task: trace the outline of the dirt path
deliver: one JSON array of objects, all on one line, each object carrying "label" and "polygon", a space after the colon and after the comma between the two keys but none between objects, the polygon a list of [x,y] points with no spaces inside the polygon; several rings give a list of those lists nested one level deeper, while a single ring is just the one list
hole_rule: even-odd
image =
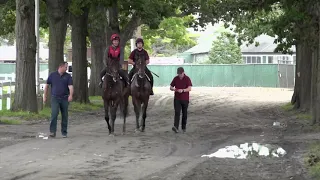
[{"label": "dirt path", "polygon": [[[176,180],[180,179],[189,180],[231,180],[235,179],[252,180],[280,180],[284,179],[303,180],[308,179],[302,165],[302,160],[301,156],[304,150],[305,139],[295,138],[295,134],[286,135],[284,130],[272,127],[274,121],[285,122],[289,119],[283,119],[275,107],[290,100],[293,91],[277,89],[255,88],[194,88],[192,93],[186,134],[174,134],[171,130],[173,122],[172,93],[167,91],[167,88],[158,88],[154,91],[158,94],[152,97],[149,108],[145,133],[134,134],[135,121],[133,117],[132,107],[130,107],[130,115],[127,122],[127,135],[121,135],[122,121],[118,118],[116,128],[116,137],[109,137],[102,112],[89,114],[71,118],[69,129],[69,138],[63,140],[60,135],[54,139],[35,138],[40,133],[48,133],[48,122],[38,124],[13,126],[0,125],[0,180],[18,180],[22,179],[31,180],[60,180],[73,179],[82,180],[115,179],[134,180],[139,179],[143,180],[160,179]],[[268,143],[280,146],[286,150],[287,154],[282,158],[262,158],[245,159],[201,158],[202,155],[212,153],[228,145],[237,145],[253,141],[264,144]]]}]

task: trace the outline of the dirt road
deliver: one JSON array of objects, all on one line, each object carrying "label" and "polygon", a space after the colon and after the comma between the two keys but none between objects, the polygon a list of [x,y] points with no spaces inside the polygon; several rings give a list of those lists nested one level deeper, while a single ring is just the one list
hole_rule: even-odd
[{"label": "dirt road", "polygon": [[[156,95],[151,97],[146,126],[146,132],[136,134],[132,107],[130,105],[130,115],[127,121],[127,135],[121,135],[122,119],[116,119],[116,137],[109,137],[103,116],[103,112],[78,115],[71,118],[69,128],[69,138],[63,139],[59,133],[56,139],[47,139],[39,138],[39,134],[48,132],[48,122],[29,125],[0,125],[0,180],[64,180],[69,179],[86,180],[111,179],[138,180],[156,180],[160,179],[175,180],[181,179],[188,180],[268,180],[304,180],[308,179],[302,164],[302,156],[305,140],[297,138],[295,134],[284,131],[285,127],[279,128],[272,126],[275,120],[285,124],[289,118],[284,118],[276,107],[290,100],[293,91],[280,89],[252,88],[194,88],[192,93],[186,134],[174,134],[171,130],[173,122],[173,94],[165,88],[155,88]],[[248,142],[253,142],[276,145],[283,148],[287,154],[282,158],[260,157],[245,159],[215,158],[201,157],[202,155],[214,153],[221,148],[231,145],[239,145]]]}]

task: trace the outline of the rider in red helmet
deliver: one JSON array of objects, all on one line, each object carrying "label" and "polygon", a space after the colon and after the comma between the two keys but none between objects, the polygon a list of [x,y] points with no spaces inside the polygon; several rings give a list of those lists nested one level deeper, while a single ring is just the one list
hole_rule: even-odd
[{"label": "rider in red helmet", "polygon": [[[119,69],[119,74],[125,81],[127,86],[128,83],[129,85],[129,81],[125,71],[122,68],[121,70],[120,57],[120,45],[119,47],[120,40],[120,36],[117,34],[113,34],[110,39],[112,43],[112,45],[108,47],[105,51],[104,56],[104,63],[106,67],[106,62],[107,58],[113,59],[119,61],[120,71]],[[101,81],[99,84],[100,87],[102,87],[102,82],[103,82],[102,78],[105,76],[107,69],[108,68],[105,68],[101,71],[100,76]]]},{"label": "rider in red helmet", "polygon": [[[135,63],[138,58],[138,57],[143,58],[146,60],[146,64],[149,64],[150,59],[148,54],[146,50],[143,48],[144,44],[144,42],[142,38],[137,38],[136,41],[136,49],[132,51],[129,57],[128,63],[133,65],[133,67],[130,71],[129,75],[129,79],[131,82],[134,73],[135,67]],[[153,77],[150,70],[146,67],[145,72],[150,79],[151,88],[151,94],[149,95],[154,95],[153,90]]]}]

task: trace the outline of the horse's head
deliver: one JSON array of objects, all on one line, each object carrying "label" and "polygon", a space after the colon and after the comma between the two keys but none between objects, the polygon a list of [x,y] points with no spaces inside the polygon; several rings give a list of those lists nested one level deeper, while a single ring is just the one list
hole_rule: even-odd
[{"label": "horse's head", "polygon": [[112,59],[108,59],[107,64],[107,73],[106,75],[112,78],[113,81],[116,82],[120,79],[119,70],[120,66],[119,68],[119,62],[116,60]]},{"label": "horse's head", "polygon": [[137,71],[137,75],[140,77],[138,78],[141,78],[145,77],[145,75],[146,61],[144,59],[138,58],[136,62],[136,66],[138,73]]}]

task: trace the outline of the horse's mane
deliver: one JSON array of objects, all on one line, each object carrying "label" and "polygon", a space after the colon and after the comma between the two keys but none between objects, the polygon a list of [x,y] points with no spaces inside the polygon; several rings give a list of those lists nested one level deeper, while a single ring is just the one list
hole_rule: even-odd
[{"label": "horse's mane", "polygon": [[106,65],[107,63],[107,68],[111,70],[111,69],[115,69],[118,70],[119,68],[119,64],[118,60],[113,59],[109,58],[108,57],[107,61]]}]

